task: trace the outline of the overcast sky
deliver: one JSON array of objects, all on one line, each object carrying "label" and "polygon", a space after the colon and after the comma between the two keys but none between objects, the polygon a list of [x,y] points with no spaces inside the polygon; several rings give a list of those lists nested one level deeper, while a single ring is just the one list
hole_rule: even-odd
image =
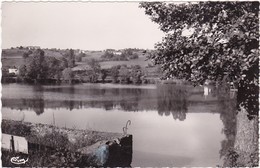
[{"label": "overcast sky", "polygon": [[40,2],[14,2],[2,2],[2,48],[7,48],[19,46],[39,46],[43,48],[66,48],[96,50],[101,50],[109,48],[119,49],[128,48],[137,48],[152,49],[155,43],[161,41],[163,34],[158,28],[159,26],[151,21],[148,16],[144,14],[144,10],[137,7],[139,4],[135,2],[105,2]]}]

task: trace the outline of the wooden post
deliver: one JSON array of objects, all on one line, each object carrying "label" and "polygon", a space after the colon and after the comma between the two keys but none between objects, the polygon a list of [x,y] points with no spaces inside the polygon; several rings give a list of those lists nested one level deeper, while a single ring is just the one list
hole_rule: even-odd
[{"label": "wooden post", "polygon": [[10,143],[12,152],[15,152],[14,139],[13,135],[12,137],[11,135]]}]

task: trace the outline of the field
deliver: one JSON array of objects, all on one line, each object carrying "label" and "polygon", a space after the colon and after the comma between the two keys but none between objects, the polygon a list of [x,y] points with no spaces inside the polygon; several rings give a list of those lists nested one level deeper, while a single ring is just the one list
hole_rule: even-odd
[{"label": "field", "polygon": [[[86,56],[82,58],[82,62],[76,62],[76,69],[84,69],[87,65],[87,61],[90,59],[96,59],[100,61],[101,68],[103,69],[107,69],[112,67],[113,66],[118,65],[122,65],[124,64],[128,66],[136,65],[140,65],[143,68],[147,67],[149,63],[151,63],[152,62],[146,59],[147,55],[142,54],[142,52],[136,52],[139,56],[139,58],[127,61],[103,61],[102,62],[101,57],[104,53],[104,51],[89,51],[85,52]],[[21,49],[16,48],[12,49],[4,49],[2,52],[2,66],[5,68],[12,67],[14,66],[18,67],[24,63],[23,54],[24,53],[29,50],[25,49]],[[52,56],[58,59],[62,58],[64,53],[65,53],[65,50],[60,50],[44,49],[45,55],[48,56]]]},{"label": "field", "polygon": [[108,61],[102,62],[100,63],[102,68],[111,68],[113,66],[118,65],[122,65],[124,64],[128,66],[137,65],[139,65],[144,68],[148,65],[148,63],[152,62],[150,61],[146,61],[146,58],[143,56],[139,56],[139,58],[138,59],[134,59],[129,61]]},{"label": "field", "polygon": [[93,59],[92,58],[94,59],[101,60],[101,57],[104,53],[104,51],[87,51],[86,53],[85,51],[86,57],[84,57],[82,58],[82,62],[85,62],[89,59]]},{"label": "field", "polygon": [[18,57],[22,57],[23,53],[24,53],[28,50],[26,49],[21,49],[15,48],[13,49],[3,49],[2,52],[2,58]]},{"label": "field", "polygon": [[7,57],[2,57],[1,62],[2,60],[2,67],[5,68],[10,67],[14,67],[12,66],[18,67],[24,63],[24,60],[21,55],[20,57],[16,56],[14,56],[16,57],[12,57],[6,58]]},{"label": "field", "polygon": [[[2,67],[5,68],[14,67],[14,66],[18,68],[20,65],[24,64],[23,54],[29,50],[27,49],[21,49],[16,48],[12,49],[3,49],[2,52],[1,59],[2,63]],[[44,50],[46,56],[54,56],[56,58],[61,58],[62,56],[63,55],[59,52],[57,52],[50,50]]]}]

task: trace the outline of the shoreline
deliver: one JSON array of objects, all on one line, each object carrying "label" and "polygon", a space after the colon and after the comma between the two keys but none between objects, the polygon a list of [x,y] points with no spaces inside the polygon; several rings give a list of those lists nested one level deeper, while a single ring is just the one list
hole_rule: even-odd
[{"label": "shoreline", "polygon": [[258,152],[259,139],[258,135],[259,129],[259,119],[260,118],[256,117],[251,120],[248,119],[246,110],[243,108],[241,108],[236,116],[236,122],[237,120],[236,129],[236,134],[234,138],[234,146],[230,148],[228,152],[225,157],[225,160],[223,166],[226,167],[258,167],[259,165],[259,150]]},{"label": "shoreline", "polygon": [[[51,155],[44,159],[50,160],[50,157],[55,155],[57,153],[70,153],[67,155],[75,155],[80,156],[75,162],[73,166],[103,166],[107,165],[126,166],[130,166],[132,159],[132,135],[120,133],[101,132],[95,131],[86,130],[82,130],[63,128],[59,128],[52,125],[41,124],[37,124],[26,122],[17,121],[9,120],[2,120],[2,133],[7,134],[15,138],[13,138],[16,144],[12,145],[17,149],[12,149],[11,144],[9,149],[5,149],[4,150],[2,146],[2,151],[9,153],[7,157],[13,153],[19,153],[19,144],[17,147],[16,142],[19,143],[18,139],[17,136],[24,137],[28,144],[27,148],[28,152],[28,157],[33,157],[37,153],[41,153],[42,156],[46,153]],[[56,166],[66,166],[66,162],[58,161],[57,162]],[[10,163],[3,163],[3,166],[10,166]],[[61,156],[57,156],[56,160],[61,160]],[[37,161],[32,160],[33,163],[37,165]],[[116,160],[125,160],[121,163]],[[38,167],[39,166],[45,165],[39,163]],[[31,165],[24,165],[27,166],[33,166]]]}]

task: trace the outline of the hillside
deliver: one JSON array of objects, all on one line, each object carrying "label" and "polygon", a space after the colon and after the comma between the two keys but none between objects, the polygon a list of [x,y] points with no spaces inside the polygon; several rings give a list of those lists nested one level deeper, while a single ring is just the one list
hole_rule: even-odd
[{"label": "hillside", "polygon": [[[83,68],[87,66],[87,61],[90,59],[96,59],[100,61],[100,64],[102,69],[106,69],[110,68],[115,65],[122,65],[124,64],[128,66],[135,65],[139,65],[143,68],[147,67],[149,63],[151,65],[151,61],[147,60],[147,54],[143,54],[143,53],[139,51],[135,51],[134,53],[137,53],[139,57],[137,59],[133,59],[128,61],[103,61],[101,57],[104,53],[104,51],[85,51],[85,56],[83,57],[81,62],[76,62],[76,65],[77,69]],[[13,67],[13,66],[18,67],[24,63],[23,54],[29,51],[30,50],[25,48],[21,49],[17,48],[13,48],[11,49],[3,49],[2,52],[2,59],[1,57],[3,69],[4,68]],[[57,59],[61,59],[66,52],[66,50],[50,49],[43,49],[45,53],[45,56],[49,56],[57,58]],[[76,49],[75,53],[76,57],[79,53]]]}]

